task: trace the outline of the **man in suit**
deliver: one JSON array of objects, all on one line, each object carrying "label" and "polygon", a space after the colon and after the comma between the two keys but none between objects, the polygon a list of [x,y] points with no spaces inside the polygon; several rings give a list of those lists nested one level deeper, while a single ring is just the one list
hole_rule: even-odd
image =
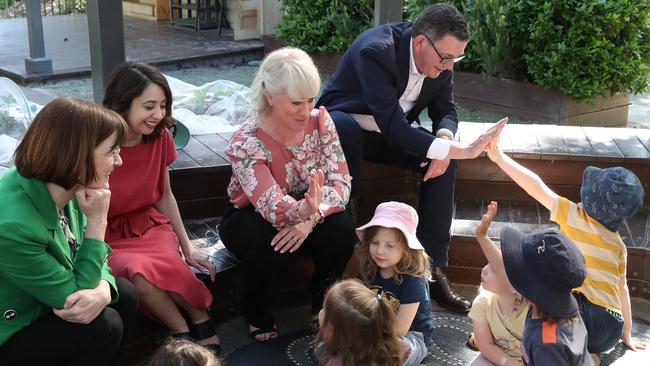
[{"label": "man in suit", "polygon": [[[353,180],[352,197],[358,196],[361,159],[421,170],[424,174],[424,180],[420,185],[419,207],[420,223],[416,233],[432,260],[434,279],[430,286],[431,297],[447,309],[462,312],[468,311],[472,303],[453,292],[441,268],[448,265],[448,250],[454,199],[454,187],[456,164],[452,159],[475,157],[477,146],[461,146],[453,141],[458,123],[453,96],[453,65],[462,58],[470,36],[464,17],[454,6],[446,4],[435,4],[426,9],[414,23],[397,23],[381,25],[370,29],[359,35],[342,58],[317,103],[327,108],[336,126]],[[433,133],[419,125],[419,114],[426,107],[433,124]],[[468,154],[470,148],[475,150]]]}]

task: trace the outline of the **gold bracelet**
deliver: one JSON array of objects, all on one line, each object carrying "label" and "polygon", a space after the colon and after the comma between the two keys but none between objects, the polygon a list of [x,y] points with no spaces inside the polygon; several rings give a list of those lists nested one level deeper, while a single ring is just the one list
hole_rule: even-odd
[{"label": "gold bracelet", "polygon": [[318,212],[309,217],[313,219],[312,228],[312,230],[316,227],[319,222],[319,216]]}]

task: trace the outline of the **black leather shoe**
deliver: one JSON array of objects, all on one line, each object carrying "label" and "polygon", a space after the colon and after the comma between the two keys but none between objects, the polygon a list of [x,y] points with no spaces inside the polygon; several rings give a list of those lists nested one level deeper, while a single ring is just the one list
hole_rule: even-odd
[{"label": "black leather shoe", "polygon": [[469,312],[471,305],[470,301],[455,293],[450,286],[446,276],[440,267],[434,267],[432,271],[432,278],[433,280],[430,284],[430,297],[434,300],[441,306],[454,312],[465,313]]}]

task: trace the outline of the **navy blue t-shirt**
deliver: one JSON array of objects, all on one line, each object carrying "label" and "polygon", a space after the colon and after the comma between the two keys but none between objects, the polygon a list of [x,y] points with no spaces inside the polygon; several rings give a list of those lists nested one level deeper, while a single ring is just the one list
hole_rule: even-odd
[{"label": "navy blue t-shirt", "polygon": [[523,356],[524,360],[524,365],[533,366],[539,365],[576,366],[593,366],[594,363],[587,349],[587,331],[580,315],[573,320],[563,319],[559,319],[557,323],[552,323],[544,322],[540,319],[532,319],[530,310],[524,328],[523,344],[525,352]]},{"label": "navy blue t-shirt", "polygon": [[423,333],[426,345],[431,345],[433,329],[432,310],[429,295],[429,288],[428,281],[424,278],[407,275],[402,275],[402,280],[401,284],[397,284],[392,278],[384,279],[377,273],[371,283],[371,289],[375,291],[379,288],[383,288],[382,296],[388,295],[388,299],[397,310],[400,304],[410,304],[419,302],[419,306],[410,328],[409,331],[417,331]]}]

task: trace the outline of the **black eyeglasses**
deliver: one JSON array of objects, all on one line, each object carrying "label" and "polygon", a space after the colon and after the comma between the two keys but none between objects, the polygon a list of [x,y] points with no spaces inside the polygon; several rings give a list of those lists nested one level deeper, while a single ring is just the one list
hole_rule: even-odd
[{"label": "black eyeglasses", "polygon": [[434,44],[428,36],[424,35],[423,35],[427,40],[430,44],[440,59],[440,63],[443,64],[456,63],[460,61],[464,58],[465,58],[465,54],[457,57],[443,57],[437,49]]}]

